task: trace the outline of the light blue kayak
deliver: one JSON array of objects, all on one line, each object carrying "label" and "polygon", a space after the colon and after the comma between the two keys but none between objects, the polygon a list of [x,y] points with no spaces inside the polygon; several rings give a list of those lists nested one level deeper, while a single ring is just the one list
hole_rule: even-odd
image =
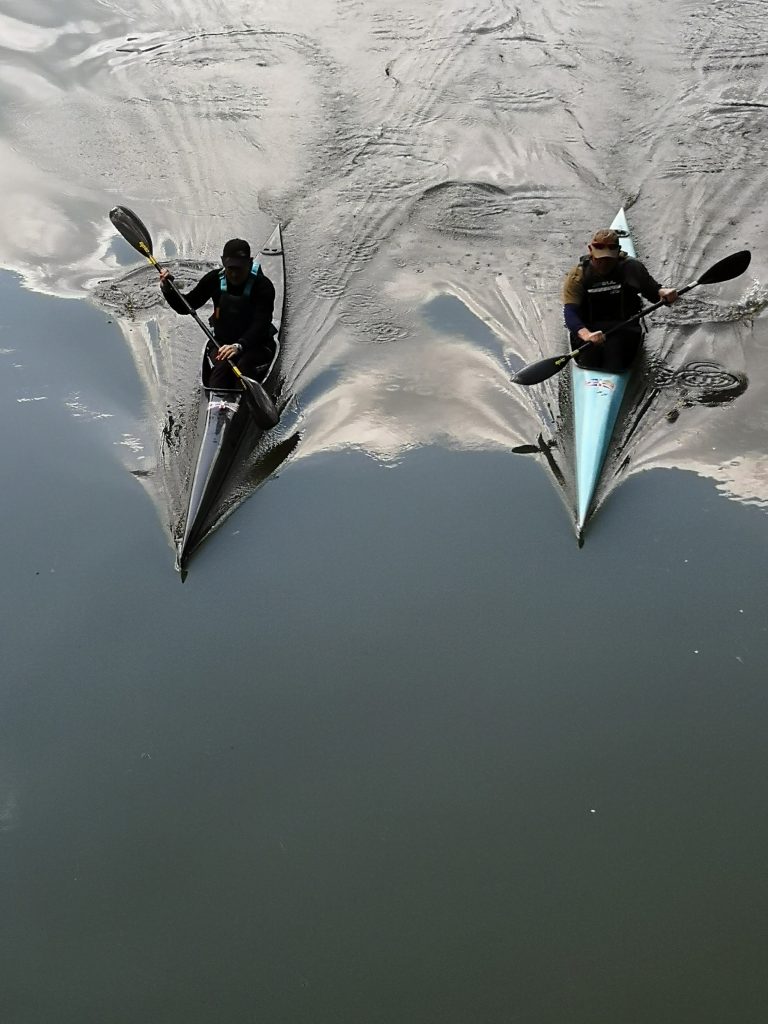
[{"label": "light blue kayak", "polygon": [[[577,533],[580,540],[592,506],[631,370],[619,374],[581,368],[571,361],[577,501]],[[618,232],[622,249],[631,257],[637,256],[630,235],[623,207],[615,217],[610,227]]]}]

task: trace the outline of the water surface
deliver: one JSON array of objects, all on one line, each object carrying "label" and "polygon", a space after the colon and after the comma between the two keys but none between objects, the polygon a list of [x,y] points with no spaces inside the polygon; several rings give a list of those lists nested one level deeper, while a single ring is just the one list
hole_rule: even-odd
[{"label": "water surface", "polygon": [[[52,5],[4,0],[1,13],[0,404],[4,571],[0,588],[0,869],[3,876],[1,1018],[15,1024],[105,1022],[457,1022],[763,1022],[764,940],[766,581],[765,254],[766,27],[758,2],[543,3],[526,13],[502,4],[299,4],[269,11],[188,0],[171,8],[79,0]],[[288,275],[283,419],[269,446],[287,456],[266,480],[248,465],[182,587],[173,569],[172,537],[183,508],[201,340],[198,330],[160,305],[155,273],[114,233],[106,213],[117,202],[134,208],[151,229],[157,253],[191,283],[233,234],[258,244],[282,222]],[[746,277],[692,295],[654,320],[648,359],[583,550],[575,544],[558,380],[532,392],[509,383],[516,366],[561,348],[559,281],[590,235],[624,204],[639,252],[664,282],[682,284],[729,251],[754,250]]]}]

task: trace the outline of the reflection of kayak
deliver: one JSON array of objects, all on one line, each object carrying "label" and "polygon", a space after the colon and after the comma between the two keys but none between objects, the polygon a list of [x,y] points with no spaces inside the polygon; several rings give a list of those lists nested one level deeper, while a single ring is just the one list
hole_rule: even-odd
[{"label": "reflection of kayak", "polygon": [[[593,501],[631,371],[616,373],[581,368],[571,361],[571,381],[573,400],[577,509],[576,528],[580,540],[587,519],[592,509]],[[610,226],[619,233],[621,247],[631,258],[636,255],[623,208],[618,213]]]},{"label": "reflection of kayak", "polygon": [[[223,484],[234,462],[247,427],[252,418],[241,387],[212,390],[207,386],[213,365],[210,356],[210,346],[206,345],[203,354],[201,379],[202,383],[200,414],[200,440],[183,533],[177,544],[177,569],[182,570],[186,560],[202,539],[208,525],[208,517],[213,510],[221,493]],[[284,302],[284,263],[281,232],[278,224],[257,258],[265,275],[271,280],[275,288],[273,323],[275,329],[276,351],[272,362],[259,381],[269,390],[268,384],[274,386],[274,372],[280,348],[280,334]]]}]

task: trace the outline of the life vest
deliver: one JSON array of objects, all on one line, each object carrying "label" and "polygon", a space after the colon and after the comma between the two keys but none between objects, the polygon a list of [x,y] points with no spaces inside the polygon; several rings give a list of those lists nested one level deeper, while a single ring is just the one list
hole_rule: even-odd
[{"label": "life vest", "polygon": [[[642,304],[636,289],[627,284],[626,279],[629,259],[619,259],[611,272],[607,275],[598,275],[592,266],[590,256],[586,255],[580,261],[584,291],[584,298],[580,312],[583,322],[592,330],[605,329],[628,319],[641,310]],[[633,329],[639,331],[641,327],[633,325]]]},{"label": "life vest", "polygon": [[224,268],[219,273],[220,295],[210,321],[218,344],[229,344],[237,342],[254,320],[255,311],[250,297],[257,278],[261,273],[260,263],[254,262],[240,296],[230,293]]}]

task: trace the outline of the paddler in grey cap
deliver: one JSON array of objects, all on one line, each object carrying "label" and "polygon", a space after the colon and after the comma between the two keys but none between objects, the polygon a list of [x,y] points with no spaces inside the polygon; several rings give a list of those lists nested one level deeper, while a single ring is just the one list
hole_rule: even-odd
[{"label": "paddler in grey cap", "polygon": [[[231,360],[247,376],[259,379],[261,370],[268,366],[275,352],[274,331],[272,321],[275,293],[274,286],[251,256],[249,243],[242,239],[231,239],[223,246],[222,269],[215,269],[205,274],[184,297],[195,311],[209,301],[213,300],[214,310],[209,322],[217,342],[221,346],[214,357],[215,363],[209,382],[212,388],[228,388],[236,386],[236,379],[227,361]],[[172,277],[165,268],[161,273],[161,292],[171,308],[181,315],[188,315],[188,310],[167,283]]]},{"label": "paddler in grey cap", "polygon": [[620,247],[618,233],[612,229],[603,229],[596,232],[588,245],[589,251],[567,275],[563,287],[564,322],[570,333],[573,349],[588,344],[576,360],[581,367],[617,372],[628,369],[642,345],[643,328],[638,322],[606,338],[604,333],[636,314],[642,307],[642,297],[652,304],[661,300],[671,305],[677,298],[677,290],[662,287],[651,275],[641,261],[624,253]]}]

